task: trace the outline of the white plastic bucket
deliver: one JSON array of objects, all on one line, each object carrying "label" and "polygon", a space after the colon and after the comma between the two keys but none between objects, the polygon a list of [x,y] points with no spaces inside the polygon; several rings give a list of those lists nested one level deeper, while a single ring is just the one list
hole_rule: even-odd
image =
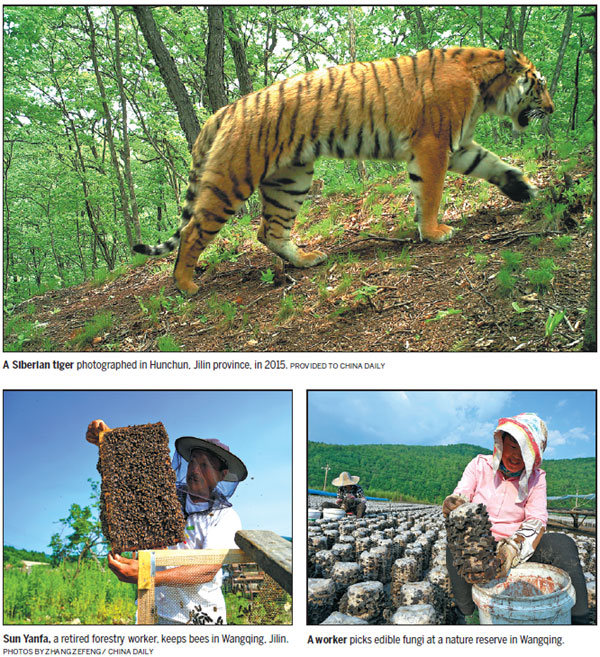
[{"label": "white plastic bucket", "polygon": [[313,509],[309,508],[308,511],[308,520],[312,520],[313,521],[318,519],[321,518],[321,511],[316,509]]},{"label": "white plastic bucket", "polygon": [[480,624],[571,624],[570,610],[575,603],[575,592],[568,574],[562,570],[553,566],[535,563],[524,563],[512,569],[506,578],[493,580],[484,585],[473,585],[472,590],[473,599],[479,610]]},{"label": "white plastic bucket", "polygon": [[346,513],[344,509],[326,508],[323,511],[323,519],[336,520],[340,519],[345,517]]}]

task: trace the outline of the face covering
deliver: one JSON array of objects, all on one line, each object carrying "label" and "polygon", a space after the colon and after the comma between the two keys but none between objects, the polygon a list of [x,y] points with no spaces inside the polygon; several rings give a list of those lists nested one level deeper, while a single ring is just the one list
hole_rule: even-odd
[{"label": "face covering", "polygon": [[185,495],[185,501],[186,513],[194,513],[211,512],[223,508],[231,507],[232,503],[229,501],[236,489],[239,481],[220,481],[212,491],[209,499],[203,499],[200,501],[191,501],[190,494],[197,500],[198,496],[189,491],[186,479],[188,463],[176,450],[172,460],[172,466],[176,475],[176,491],[181,498]]}]

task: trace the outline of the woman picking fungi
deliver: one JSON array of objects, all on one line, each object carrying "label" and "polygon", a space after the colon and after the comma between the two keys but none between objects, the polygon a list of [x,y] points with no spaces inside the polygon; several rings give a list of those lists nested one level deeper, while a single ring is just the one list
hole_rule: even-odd
[{"label": "woman picking fungi", "polygon": [[358,476],[352,476],[347,472],[342,472],[338,477],[332,480],[331,484],[338,487],[336,503],[325,502],[322,506],[322,509],[331,508],[339,508],[343,509],[347,512],[355,514],[357,518],[362,518],[366,509],[366,501],[363,489],[357,485],[360,479]]},{"label": "woman picking fungi", "polygon": [[[494,434],[494,450],[492,455],[478,455],[467,466],[453,493],[444,500],[442,511],[445,516],[465,502],[483,503],[487,509],[492,527],[492,533],[497,542],[497,555],[501,563],[498,577],[505,577],[511,568],[528,560],[557,567],[568,573],[576,592],[576,602],[571,611],[572,624],[585,624],[589,623],[586,585],[575,542],[564,533],[545,533],[548,516],[547,510],[546,473],[539,467],[547,442],[547,429],[545,423],[534,413],[523,413],[510,418],[501,418]],[[471,592],[471,584],[461,577],[454,566],[451,553],[447,549],[447,565],[454,595],[460,613],[459,624],[464,623],[464,616],[472,614],[475,608]]]}]

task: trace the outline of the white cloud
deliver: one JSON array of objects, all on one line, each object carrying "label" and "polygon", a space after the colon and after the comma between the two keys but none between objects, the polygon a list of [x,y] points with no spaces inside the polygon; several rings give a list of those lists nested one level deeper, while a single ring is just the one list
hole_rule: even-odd
[{"label": "white cloud", "polygon": [[549,430],[548,435],[548,446],[545,453],[553,453],[555,447],[564,445],[575,446],[581,441],[589,441],[590,438],[585,429],[581,427],[574,427],[565,432],[562,432],[558,430]]},{"label": "white cloud", "polygon": [[[335,442],[427,444],[434,445],[462,443],[478,444],[491,448],[493,444],[493,431],[497,420],[511,397],[511,392],[465,391],[454,392],[438,391],[392,391],[378,392],[372,391],[358,392],[350,391],[343,393],[311,393],[309,421],[317,425],[322,422],[329,432],[335,431]],[[311,430],[311,439],[327,441],[327,437],[315,435]]]}]

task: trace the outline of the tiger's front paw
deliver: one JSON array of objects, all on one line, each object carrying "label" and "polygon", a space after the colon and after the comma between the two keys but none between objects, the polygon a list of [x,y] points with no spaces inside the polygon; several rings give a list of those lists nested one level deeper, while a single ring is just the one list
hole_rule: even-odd
[{"label": "tiger's front paw", "polygon": [[521,202],[527,202],[532,200],[536,197],[538,190],[536,186],[532,184],[522,172],[518,170],[510,170],[505,173],[504,180],[499,186],[502,192],[514,201]]},{"label": "tiger's front paw", "polygon": [[296,256],[296,261],[292,263],[295,267],[306,268],[315,266],[323,262],[327,259],[327,254],[319,250],[309,251],[305,251],[302,249],[298,249]]},{"label": "tiger's front paw", "polygon": [[453,228],[444,224],[438,224],[436,227],[428,230],[424,230],[419,225],[419,231],[421,240],[427,240],[436,243],[441,243],[450,239],[454,232]]}]

